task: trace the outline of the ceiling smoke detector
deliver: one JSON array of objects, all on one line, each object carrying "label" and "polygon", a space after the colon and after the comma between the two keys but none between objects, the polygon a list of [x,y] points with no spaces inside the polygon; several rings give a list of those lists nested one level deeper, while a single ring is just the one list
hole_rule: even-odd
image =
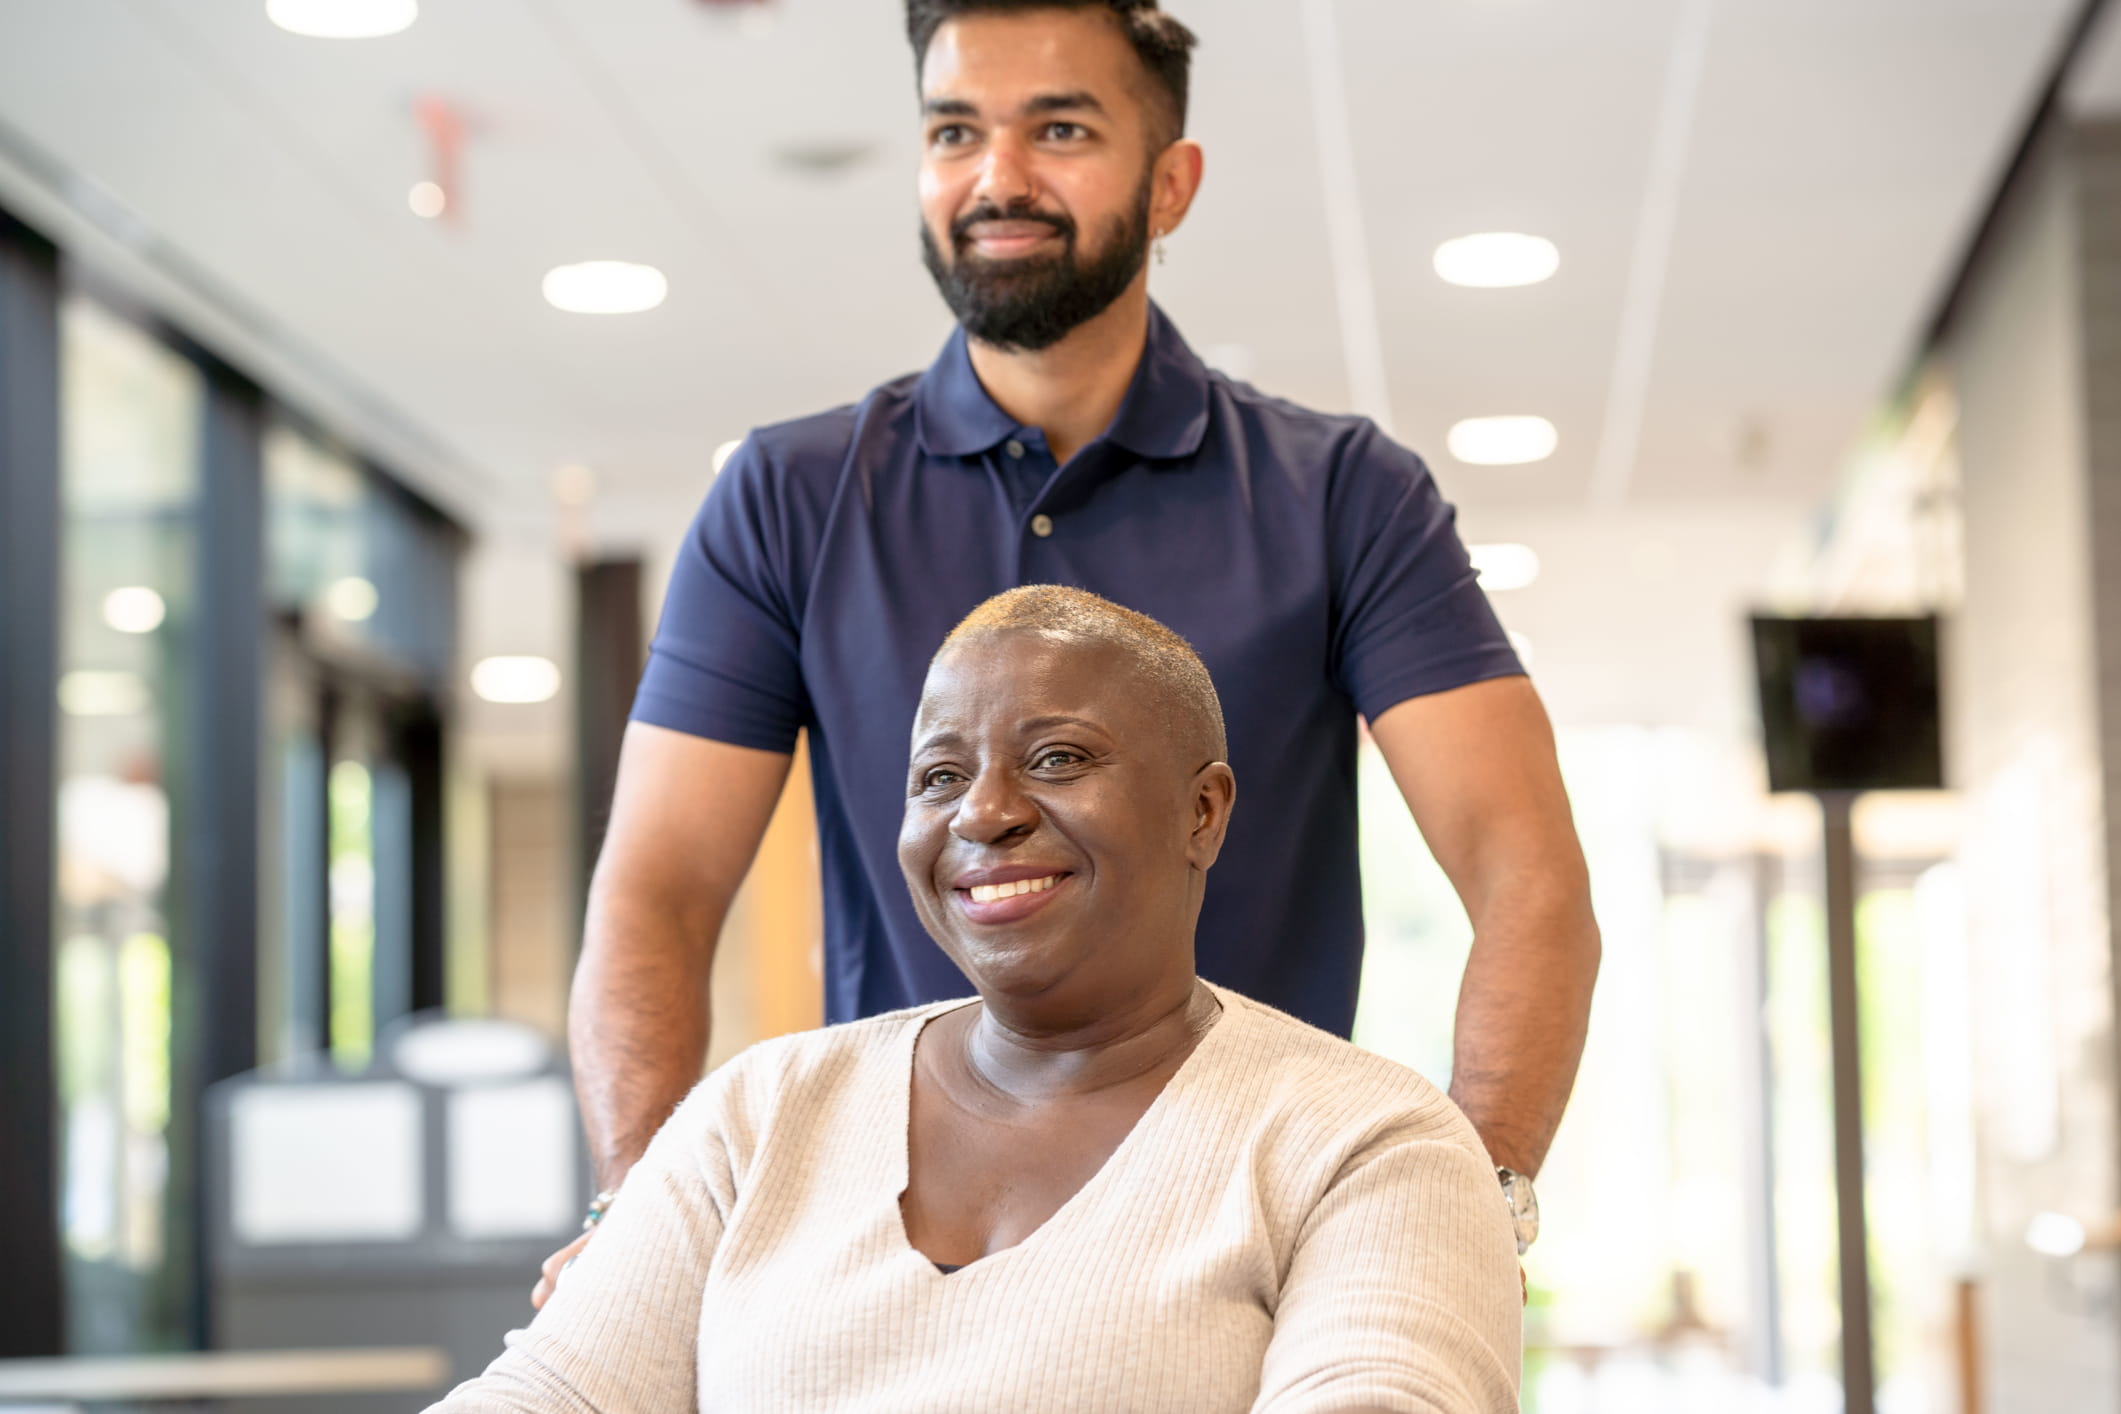
[{"label": "ceiling smoke detector", "polygon": [[876,146],[863,140],[824,140],[789,143],[774,150],[773,159],[780,168],[808,177],[830,177],[839,175],[865,163],[876,154]]},{"label": "ceiling smoke detector", "polygon": [[695,0],[699,7],[719,16],[726,16],[734,20],[737,32],[746,38],[761,39],[771,36],[774,26],[775,9],[770,0]]}]

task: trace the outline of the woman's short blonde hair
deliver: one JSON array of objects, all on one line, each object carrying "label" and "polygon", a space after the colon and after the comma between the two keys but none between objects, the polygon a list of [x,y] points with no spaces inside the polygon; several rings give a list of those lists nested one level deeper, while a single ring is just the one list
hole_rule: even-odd
[{"label": "woman's short blonde hair", "polygon": [[1196,651],[1183,637],[1159,621],[1082,589],[1057,585],[1029,585],[999,593],[976,607],[948,635],[937,656],[971,638],[1006,632],[1031,632],[1113,649],[1127,657],[1164,704],[1177,737],[1200,755],[1195,767],[1227,758],[1226,725],[1212,678]]}]

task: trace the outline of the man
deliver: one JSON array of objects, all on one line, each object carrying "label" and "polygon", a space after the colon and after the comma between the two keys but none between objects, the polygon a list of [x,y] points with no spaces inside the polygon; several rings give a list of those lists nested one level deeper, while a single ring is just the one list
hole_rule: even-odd
[{"label": "man", "polygon": [[612,1190],[698,1074],[707,1039],[709,969],[717,934],[785,780],[798,730],[808,729],[825,878],[827,1019],[845,1020],[962,992],[962,979],[921,930],[894,861],[904,748],[927,656],[963,614],[999,590],[1040,581],[1079,585],[1168,623],[1192,641],[1213,673],[1229,717],[1231,763],[1247,789],[1198,927],[1201,974],[1344,1036],[1352,1023],[1362,943],[1353,784],[1357,713],[1364,716],[1419,824],[1467,907],[1476,935],[1459,1001],[1452,1090],[1502,1169],[1506,1192],[1539,1167],[1567,1098],[1580,1054],[1599,945],[1547,719],[1476,582],[1447,506],[1421,462],[1360,419],[1311,414],[1209,373],[1147,297],[1148,249],[1183,221],[1203,175],[1202,149],[1183,137],[1191,33],[1145,0],[908,0],[924,119],[920,193],[925,260],[962,327],[927,373],[879,387],[859,405],[753,433],[712,490],[683,548],[625,742],[572,998],[570,1042],[599,1185]]}]

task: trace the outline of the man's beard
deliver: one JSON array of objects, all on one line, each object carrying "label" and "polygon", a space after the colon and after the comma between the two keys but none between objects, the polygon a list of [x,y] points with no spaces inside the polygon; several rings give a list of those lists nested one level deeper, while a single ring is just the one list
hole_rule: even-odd
[{"label": "man's beard", "polygon": [[[1150,187],[1145,181],[1133,209],[1110,220],[1102,253],[1086,260],[1078,258],[1076,223],[1064,214],[983,206],[957,219],[951,227],[952,258],[946,263],[926,222],[921,231],[924,262],[941,294],[970,337],[1005,351],[1039,351],[1052,347],[1078,327],[1102,313],[1130,286],[1145,265],[1149,247]],[[970,252],[970,228],[977,223],[996,220],[1033,221],[1051,226],[1062,239],[1061,251],[990,262]]]}]

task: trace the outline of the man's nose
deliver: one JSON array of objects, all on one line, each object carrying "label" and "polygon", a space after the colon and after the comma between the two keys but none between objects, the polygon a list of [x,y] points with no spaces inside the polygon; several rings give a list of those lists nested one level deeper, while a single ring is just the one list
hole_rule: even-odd
[{"label": "man's nose", "polygon": [[1040,816],[1037,807],[1019,787],[1013,771],[990,769],[980,773],[960,799],[951,823],[951,832],[961,839],[974,843],[993,844],[1036,828]]},{"label": "man's nose", "polygon": [[1007,211],[1032,204],[1036,193],[1028,152],[1021,141],[1011,136],[999,135],[990,143],[982,165],[974,195],[981,203],[1002,211]]}]

